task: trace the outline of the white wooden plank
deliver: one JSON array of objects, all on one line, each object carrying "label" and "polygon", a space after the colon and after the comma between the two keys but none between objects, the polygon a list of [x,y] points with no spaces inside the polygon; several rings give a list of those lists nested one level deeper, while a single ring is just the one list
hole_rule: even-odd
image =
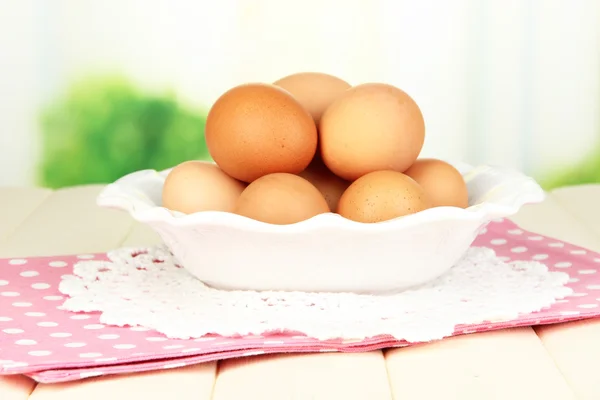
[{"label": "white wooden plank", "polygon": [[158,400],[172,399],[177,400],[209,400],[211,396],[217,363],[204,364],[173,369],[107,377],[89,378],[85,380],[73,383],[47,384],[39,384],[29,398],[31,400],[127,400],[133,399]]},{"label": "white wooden plank", "polygon": [[529,327],[447,338],[441,341],[423,345],[390,350],[385,353],[391,388],[395,399],[453,399],[470,400],[493,399],[528,400],[532,399],[563,400],[575,399],[573,393],[533,331]]},{"label": "white wooden plank", "polygon": [[[9,236],[0,245],[0,257],[87,253],[105,251],[119,246],[127,237],[133,226],[133,222],[127,214],[114,210],[101,209],[94,204],[97,193],[101,190],[101,186],[87,186],[59,190],[53,193]],[[216,362],[204,365],[126,376],[109,376],[96,379],[53,385],[38,385],[30,396],[35,399],[104,399],[108,398],[121,399],[130,398],[129,391],[148,399],[162,399],[168,396],[181,400],[192,399],[202,400],[210,398],[216,369]],[[27,387],[25,378],[13,378],[9,381],[5,378],[0,383],[0,399],[4,400],[9,393],[19,399],[26,398],[33,386]],[[19,389],[15,389],[15,381],[19,384]]]},{"label": "white wooden plank", "polygon": [[[51,193],[51,190],[41,189],[13,188],[0,188],[0,243],[4,240],[18,228],[26,218],[30,216],[35,209],[38,208]],[[35,382],[27,377],[21,376],[0,376],[0,399],[5,400],[24,400],[28,398],[35,386]],[[3,272],[0,269],[0,278]]]},{"label": "white wooden plank", "polygon": [[156,232],[150,228],[146,225],[141,223],[135,222],[132,230],[123,243],[123,246],[130,247],[147,246],[151,246],[162,243],[162,241]]},{"label": "white wooden plank", "polygon": [[10,234],[38,207],[42,204],[46,198],[50,195],[52,191],[47,189],[17,188],[0,188],[0,242]]},{"label": "white wooden plank", "polygon": [[552,192],[553,196],[562,207],[571,215],[592,231],[593,230],[600,243],[600,184],[584,185],[576,187],[569,187],[557,189]]},{"label": "white wooden plank", "polygon": [[598,372],[600,365],[600,319],[592,319],[557,325],[551,325],[537,328],[536,331],[544,345],[580,400],[600,400],[600,381]]},{"label": "white wooden plank", "polygon": [[[555,325],[536,327],[536,332],[558,367],[580,399],[600,400],[600,385],[597,371],[600,366],[600,319],[589,320]],[[516,219],[523,228],[561,239],[600,252],[600,185],[588,185],[578,187],[558,189],[552,193],[553,202],[534,207],[546,209],[551,218],[520,219],[520,214]],[[600,299],[600,290],[597,297]]]},{"label": "white wooden plank", "polygon": [[[515,331],[500,331],[492,333],[453,338],[431,344],[410,348],[393,350],[385,354],[392,388],[396,398],[440,398],[445,393],[453,393],[456,398],[466,399],[495,398],[527,399],[534,397],[556,399],[569,398],[569,383],[562,375],[531,328],[525,328]],[[526,206],[512,219],[526,229],[553,236],[563,240],[590,245],[598,244],[592,232],[569,216],[560,206],[551,193],[544,203]],[[435,365],[448,367],[442,380],[435,385],[427,386],[426,396],[419,392],[422,381],[427,375],[427,371]],[[541,386],[548,391],[549,398],[539,392]],[[515,363],[515,356],[519,361]]]},{"label": "white wooden plank", "polygon": [[259,399],[264,400],[299,399],[323,400],[327,399],[362,400],[368,399],[379,400],[392,399],[383,356],[380,351],[364,353],[328,353],[258,356],[224,361],[220,363],[219,370],[214,389],[213,400]]},{"label": "white wooden plank", "polygon": [[510,219],[525,229],[549,236],[584,247],[592,249],[599,249],[598,244],[598,239],[593,230],[576,220],[563,208],[561,203],[557,199],[551,192],[543,203],[530,205],[525,206],[519,213]]},{"label": "white wooden plank", "polygon": [[13,375],[9,376],[0,376],[0,400],[27,400],[34,388],[36,384],[33,380],[21,375]]},{"label": "white wooden plank", "polygon": [[132,220],[124,213],[115,210],[101,209],[96,205],[95,199],[102,186],[83,186],[74,188],[61,189],[54,192],[29,216],[10,237],[0,244],[0,257],[13,257],[59,255],[71,254],[80,252],[85,253],[107,251],[119,245],[125,238],[133,224]]}]

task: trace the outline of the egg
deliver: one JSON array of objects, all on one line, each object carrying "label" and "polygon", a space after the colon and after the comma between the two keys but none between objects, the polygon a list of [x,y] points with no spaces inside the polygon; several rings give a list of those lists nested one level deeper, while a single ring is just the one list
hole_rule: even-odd
[{"label": "egg", "polygon": [[223,171],[232,177],[248,183],[271,173],[299,173],[307,167],[315,155],[318,140],[316,124],[310,114],[292,95],[283,89],[274,85],[254,83],[237,86],[224,93],[212,106],[207,117],[205,136],[207,147],[212,158]]},{"label": "egg", "polygon": [[274,84],[290,92],[309,112],[318,125],[322,115],[332,102],[338,98],[344,92],[352,86],[349,83],[335,76],[323,73],[315,72],[304,72],[290,75],[276,81]]},{"label": "egg", "polygon": [[340,197],[350,184],[346,181],[340,178],[327,169],[327,167],[318,159],[312,162],[307,169],[300,173],[299,175],[307,180],[315,186],[321,193],[327,202],[329,207],[332,212],[336,212]]},{"label": "egg", "polygon": [[320,150],[323,161],[332,172],[344,179],[353,181],[368,173],[381,170],[390,170],[402,172],[409,168],[417,158],[424,144],[425,132],[424,118],[418,105],[407,93],[391,85],[379,83],[369,83],[356,86],[348,90],[339,97],[327,108],[319,123]]},{"label": "egg", "polygon": [[190,214],[202,211],[216,211],[233,212],[239,197],[245,188],[245,184],[227,175],[216,165],[212,163],[199,161],[188,161],[175,166],[166,177],[162,191],[162,206],[170,210]]},{"label": "egg", "polygon": [[274,173],[259,178],[248,185],[239,198],[235,209],[235,213],[255,220],[278,225],[292,224],[309,219],[319,214],[330,212],[327,202],[317,188],[305,179],[297,175],[285,173]]},{"label": "egg", "polygon": [[389,170],[382,170],[369,173],[354,181],[343,194],[338,204],[338,213],[348,219],[359,222],[370,223],[385,221],[411,214],[430,208],[431,203],[423,188],[411,178],[402,173]]},{"label": "egg", "polygon": [[451,206],[463,208],[468,207],[468,193],[466,184],[462,176],[458,170],[448,163],[441,160],[429,158],[423,158],[416,161],[405,173],[421,185],[431,200],[434,207],[445,206]]}]

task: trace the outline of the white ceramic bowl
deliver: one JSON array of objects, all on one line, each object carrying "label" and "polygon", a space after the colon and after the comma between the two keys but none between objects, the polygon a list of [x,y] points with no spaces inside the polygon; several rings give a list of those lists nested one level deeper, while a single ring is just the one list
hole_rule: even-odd
[{"label": "white ceramic bowl", "polygon": [[125,210],[136,220],[147,224],[157,232],[181,264],[204,283],[215,288],[226,289],[380,293],[395,292],[430,281],[450,269],[471,245],[478,233],[490,220],[515,214],[524,204],[543,201],[545,193],[534,180],[516,171],[486,166],[474,167],[461,163],[452,163],[463,175],[468,186],[470,207],[463,209],[451,207],[432,208],[415,214],[375,224],[353,222],[333,213],[323,214],[293,225],[272,225],[225,212],[202,212],[190,215],[175,213],[161,207],[161,193],[164,180],[169,171],[143,170],[127,175],[106,187],[96,201],[100,206]]}]

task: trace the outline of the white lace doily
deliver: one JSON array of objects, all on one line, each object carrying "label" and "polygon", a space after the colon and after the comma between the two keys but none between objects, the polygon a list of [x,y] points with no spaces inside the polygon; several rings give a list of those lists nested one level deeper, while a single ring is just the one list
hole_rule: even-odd
[{"label": "white lace doily", "polygon": [[535,262],[502,262],[489,248],[471,248],[457,265],[442,277],[420,288],[389,296],[323,293],[225,291],[208,288],[178,265],[166,248],[159,246],[145,249],[119,249],[108,254],[110,261],[82,261],[74,266],[74,275],[63,276],[59,290],[69,296],[62,308],[75,312],[102,312],[100,319],[103,324],[122,326],[141,326],[155,330],[171,338],[195,338],[210,334],[229,336],[287,331],[298,332],[317,339],[362,339],[385,334],[411,342],[431,341],[451,335],[456,325],[480,323],[486,321],[515,319],[519,314],[537,311],[572,293],[565,285],[569,278],[568,274],[548,271],[545,265]]}]

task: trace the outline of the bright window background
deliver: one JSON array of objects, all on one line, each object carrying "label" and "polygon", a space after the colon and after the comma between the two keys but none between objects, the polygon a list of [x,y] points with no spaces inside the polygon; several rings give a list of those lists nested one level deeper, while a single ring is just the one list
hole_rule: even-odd
[{"label": "bright window background", "polygon": [[536,176],[574,164],[587,155],[600,139],[600,2],[596,0],[457,0],[450,1],[322,0],[285,1],[279,0],[178,0],[0,0],[0,185],[33,185],[40,145],[38,120],[40,107],[55,98],[72,81],[89,74],[122,73],[145,88],[173,90],[182,101],[194,107],[208,107],[223,92],[234,85],[249,81],[272,81],[287,74],[309,69],[335,74],[353,83],[384,81],[398,86],[409,92],[420,105],[426,118],[427,136],[423,155],[514,167]]}]

